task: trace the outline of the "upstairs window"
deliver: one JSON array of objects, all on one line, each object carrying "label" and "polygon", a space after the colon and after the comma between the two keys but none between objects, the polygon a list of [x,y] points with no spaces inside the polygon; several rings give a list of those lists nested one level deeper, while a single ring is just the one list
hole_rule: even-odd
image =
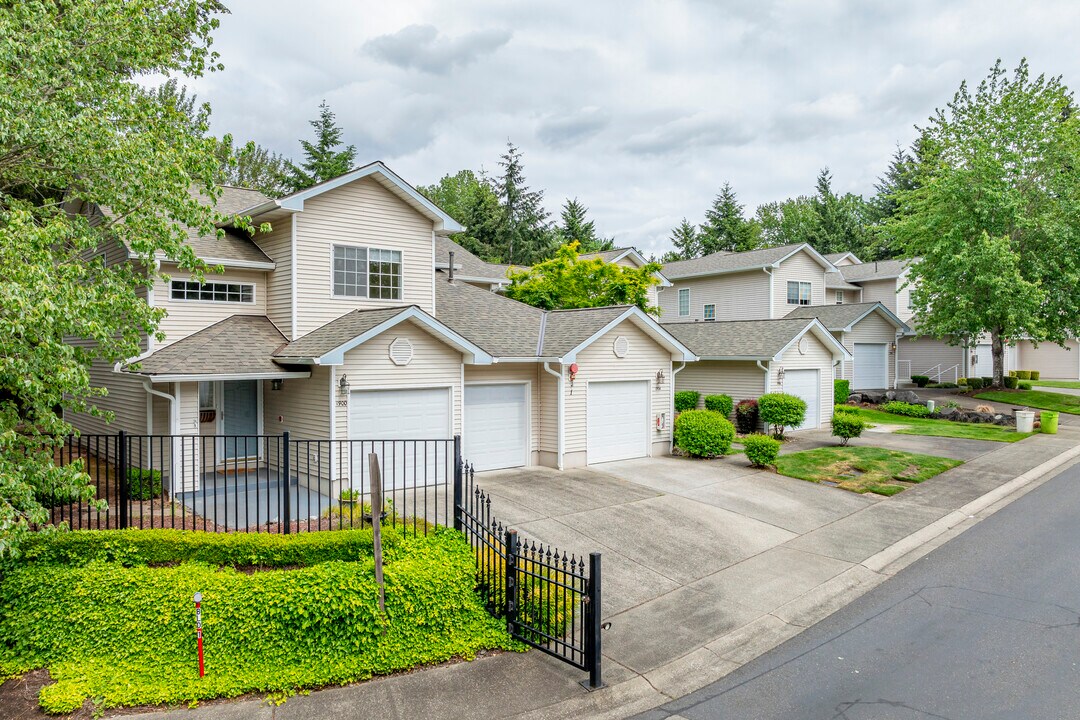
[{"label": "upstairs window", "polygon": [[838,306],[844,304],[844,290],[836,290],[835,293],[835,302]]},{"label": "upstairs window", "polygon": [[705,321],[715,321],[715,304],[705,304],[703,307],[703,317]]},{"label": "upstairs window", "polygon": [[333,296],[338,297],[354,297],[376,299],[400,300],[402,284],[402,260],[400,251],[350,246],[333,246]]},{"label": "upstairs window", "polygon": [[687,288],[683,288],[678,290],[678,316],[689,316],[690,300],[690,290]]},{"label": "upstairs window", "polygon": [[241,303],[254,303],[254,285],[247,283],[236,283],[214,282],[199,283],[191,280],[172,280],[171,285],[171,299],[178,300]]},{"label": "upstairs window", "polygon": [[811,305],[811,282],[788,281],[787,286],[787,304],[800,305]]}]

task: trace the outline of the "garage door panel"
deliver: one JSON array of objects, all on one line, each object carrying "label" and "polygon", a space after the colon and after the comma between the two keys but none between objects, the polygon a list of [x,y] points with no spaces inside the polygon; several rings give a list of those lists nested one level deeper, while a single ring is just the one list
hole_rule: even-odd
[{"label": "garage door panel", "polygon": [[855,343],[853,352],[854,360],[853,389],[863,390],[878,389],[885,389],[889,387],[888,376],[888,345],[883,343]]},{"label": "garage door panel", "polygon": [[817,428],[820,424],[821,387],[819,371],[812,369],[797,369],[793,370],[786,370],[784,380],[783,392],[802,398],[807,403],[807,408],[804,423],[792,430]]},{"label": "garage door panel", "polygon": [[467,385],[465,389],[465,426],[463,442],[464,459],[473,464],[476,470],[489,470],[525,466],[528,459],[528,385],[515,383],[511,384]]},{"label": "garage door panel", "polygon": [[648,428],[648,403],[649,383],[645,381],[618,381],[614,382],[590,382],[587,389],[587,449],[588,463],[606,462],[647,456]]},{"label": "garage door panel", "polygon": [[421,388],[413,389],[369,391],[355,391],[351,394],[349,412],[349,438],[357,442],[349,443],[354,479],[368,477],[367,456],[372,451],[380,455],[384,488],[388,490],[444,483],[448,480],[449,455],[446,440],[452,436],[449,388]]}]

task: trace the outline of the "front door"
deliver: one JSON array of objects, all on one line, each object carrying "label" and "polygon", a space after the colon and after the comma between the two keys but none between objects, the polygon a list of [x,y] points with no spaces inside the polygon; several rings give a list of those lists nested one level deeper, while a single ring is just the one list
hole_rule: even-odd
[{"label": "front door", "polygon": [[222,382],[222,429],[225,436],[224,447],[224,458],[229,459],[258,456],[258,441],[256,437],[259,431],[258,414],[258,380],[235,380]]}]

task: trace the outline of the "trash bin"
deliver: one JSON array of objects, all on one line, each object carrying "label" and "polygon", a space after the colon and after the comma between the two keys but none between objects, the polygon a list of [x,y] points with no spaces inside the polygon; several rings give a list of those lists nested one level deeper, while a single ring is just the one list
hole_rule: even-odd
[{"label": "trash bin", "polygon": [[1034,425],[1035,412],[1028,410],[1016,411],[1016,431],[1022,433],[1033,433]]},{"label": "trash bin", "polygon": [[1049,434],[1056,434],[1058,430],[1059,413],[1056,411],[1043,411],[1040,414],[1041,432]]}]

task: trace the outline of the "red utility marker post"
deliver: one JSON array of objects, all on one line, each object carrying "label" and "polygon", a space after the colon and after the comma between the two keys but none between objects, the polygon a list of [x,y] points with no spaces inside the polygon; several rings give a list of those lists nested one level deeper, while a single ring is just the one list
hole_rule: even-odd
[{"label": "red utility marker post", "polygon": [[201,592],[195,592],[193,599],[195,603],[196,621],[197,650],[198,656],[198,672],[201,679],[204,675],[204,666],[203,643],[202,631],[201,604],[202,597]]}]

